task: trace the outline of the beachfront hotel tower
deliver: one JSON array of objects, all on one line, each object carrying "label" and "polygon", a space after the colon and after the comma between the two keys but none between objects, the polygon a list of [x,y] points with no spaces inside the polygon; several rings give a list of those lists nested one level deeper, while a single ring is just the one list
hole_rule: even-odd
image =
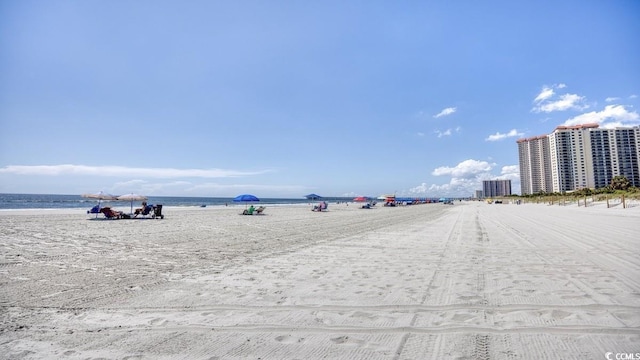
[{"label": "beachfront hotel tower", "polygon": [[547,135],[518,140],[519,164],[521,187],[521,192],[523,195],[528,194],[547,193],[552,191],[551,163],[547,160],[550,158],[549,143],[549,139]]},{"label": "beachfront hotel tower", "polygon": [[484,180],[483,183],[483,196],[486,198],[491,198],[496,197],[507,196],[511,195],[511,180]]},{"label": "beachfront hotel tower", "polygon": [[593,173],[592,154],[590,140],[590,129],[598,128],[598,124],[585,124],[574,126],[558,126],[549,136],[550,156],[553,192],[557,192],[561,193],[586,188],[595,188]]},{"label": "beachfront hotel tower", "polygon": [[603,187],[611,184],[611,180],[616,176],[623,176],[627,178],[633,187],[640,187],[640,127],[633,127],[631,128],[601,129],[594,129],[590,131],[591,149],[593,158],[594,176],[595,188]]},{"label": "beachfront hotel tower", "polygon": [[522,195],[552,192],[564,193],[585,188],[600,188],[610,185],[614,176],[625,176],[633,186],[640,187],[640,127],[624,127],[609,129],[599,128],[599,124],[585,124],[573,126],[558,126],[551,134],[525,139],[518,140],[519,159]]}]

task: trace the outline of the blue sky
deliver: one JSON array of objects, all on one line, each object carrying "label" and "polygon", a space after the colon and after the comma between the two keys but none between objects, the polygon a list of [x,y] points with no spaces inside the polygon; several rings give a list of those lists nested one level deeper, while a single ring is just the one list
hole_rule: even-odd
[{"label": "blue sky", "polygon": [[377,195],[394,192],[409,196],[470,196],[487,179],[511,179],[514,192],[519,193],[517,139],[550,133],[557,125],[595,122],[608,126],[640,124],[640,40],[640,1],[349,1],[24,1],[0,1],[0,192],[78,194],[102,190],[117,194],[134,192],[154,196],[233,196],[247,192],[263,197],[300,197],[311,192],[326,196]]}]

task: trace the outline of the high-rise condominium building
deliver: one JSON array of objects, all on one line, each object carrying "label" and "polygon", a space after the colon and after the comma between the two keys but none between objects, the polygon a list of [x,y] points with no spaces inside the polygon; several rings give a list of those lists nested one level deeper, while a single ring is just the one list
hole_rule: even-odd
[{"label": "high-rise condominium building", "polygon": [[552,133],[548,135],[549,139],[551,160],[551,169],[553,192],[563,192],[587,188],[594,188],[593,166],[592,162],[590,136],[589,130],[598,128],[598,124],[584,124],[586,125],[568,126],[558,126]]},{"label": "high-rise condominium building", "polygon": [[498,197],[503,196],[507,196],[511,195],[511,180],[484,180],[483,183],[483,196],[486,198]]},{"label": "high-rise condominium building", "polygon": [[518,140],[519,161],[521,188],[521,193],[526,194],[547,193],[552,191],[552,182],[551,163],[547,161],[550,157],[549,144],[549,137],[546,135],[531,138]]},{"label": "high-rise condominium building", "polygon": [[564,192],[578,190],[584,188],[599,188],[609,185],[614,176],[623,175],[636,187],[640,186],[640,127],[630,127],[610,129],[602,129],[595,123],[573,126],[559,126],[550,134],[517,141],[519,154],[522,194],[532,194],[540,192]]},{"label": "high-rise condominium building", "polygon": [[602,129],[594,129],[590,131],[591,149],[593,158],[594,178],[595,187],[597,188],[606,186],[611,184],[611,180],[616,176],[624,176],[629,180],[632,186],[640,187],[640,127],[634,127],[630,128]]}]

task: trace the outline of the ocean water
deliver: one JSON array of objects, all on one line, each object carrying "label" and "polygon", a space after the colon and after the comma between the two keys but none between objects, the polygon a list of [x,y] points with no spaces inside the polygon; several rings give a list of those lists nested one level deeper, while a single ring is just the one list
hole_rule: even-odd
[{"label": "ocean water", "polygon": [[[0,209],[59,209],[82,208],[89,209],[98,203],[98,200],[84,198],[78,195],[36,194],[0,194]],[[161,204],[165,206],[183,206],[187,207],[198,206],[210,206],[231,204],[239,204],[233,202],[233,198],[209,197],[178,197],[156,196],[148,196],[147,204]],[[302,197],[294,199],[280,198],[261,198],[259,204],[306,204],[317,201],[308,200]],[[102,201],[101,204],[110,204],[114,206],[121,206],[131,203],[128,201]],[[351,201],[353,198],[345,198],[335,197],[333,198],[323,198],[323,200],[330,201]],[[134,206],[141,203],[138,201],[134,201]]]}]

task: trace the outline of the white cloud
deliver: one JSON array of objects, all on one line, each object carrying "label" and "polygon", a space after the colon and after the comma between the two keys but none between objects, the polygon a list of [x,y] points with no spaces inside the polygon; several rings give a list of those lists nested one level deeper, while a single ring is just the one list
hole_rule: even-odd
[{"label": "white cloud", "polygon": [[461,128],[460,126],[459,126],[454,129],[452,129],[450,128],[444,131],[437,130],[433,131],[437,134],[438,139],[444,136],[451,136],[455,130],[456,133],[460,132]]},{"label": "white cloud", "polygon": [[413,188],[410,188],[407,192],[410,194],[424,194],[428,192],[429,186],[427,183],[423,183]]},{"label": "white cloud", "polygon": [[436,168],[432,173],[432,175],[437,176],[442,176],[447,175],[451,176],[455,178],[470,178],[476,176],[477,174],[490,171],[494,165],[484,161],[480,161],[469,159],[460,163],[454,167],[447,167],[445,166]]},{"label": "white cloud", "polygon": [[551,86],[544,86],[539,94],[535,97],[533,101],[535,105],[531,111],[534,112],[543,112],[547,113],[556,111],[575,110],[583,110],[589,107],[585,103],[584,105],[585,98],[576,94],[563,94],[556,97],[556,93],[555,90],[567,88],[565,84],[562,83]]},{"label": "white cloud", "polygon": [[568,120],[562,125],[569,126],[591,123],[601,124],[605,127],[611,127],[611,124],[617,124],[620,126],[631,126],[638,125],[640,116],[637,112],[627,110],[624,105],[608,105],[601,111],[594,111],[582,114]]},{"label": "white cloud", "polygon": [[35,175],[46,176],[69,175],[84,175],[105,177],[118,176],[152,178],[187,178],[191,177],[200,178],[220,178],[239,177],[257,175],[269,172],[271,170],[253,171],[245,171],[222,169],[185,169],[163,168],[136,168],[117,166],[91,166],[65,164],[61,165],[10,165],[0,169],[0,173],[20,175]]},{"label": "white cloud", "polygon": [[437,197],[445,196],[456,197],[466,197],[472,195],[474,190],[468,190],[475,187],[475,181],[470,179],[451,179],[450,183],[438,185],[436,184],[429,185],[424,183],[408,190],[408,196],[414,196]]},{"label": "white cloud", "polygon": [[621,98],[617,97],[608,97],[604,100],[607,102],[612,102],[617,101]]},{"label": "white cloud", "polygon": [[583,110],[589,107],[587,106],[589,105],[583,104],[585,98],[576,94],[565,94],[558,97],[560,99],[541,102],[531,110],[535,112],[543,112],[547,113],[556,111],[575,110]]},{"label": "white cloud", "polygon": [[439,118],[441,117],[450,115],[456,112],[458,110],[454,107],[450,107],[444,109],[439,113],[435,115],[434,114],[434,118]]},{"label": "white cloud", "polygon": [[506,165],[508,166],[503,166],[501,171],[501,175],[504,176],[511,178],[519,178],[519,166],[517,165]]},{"label": "white cloud", "polygon": [[109,187],[108,192],[117,194],[133,192],[143,194],[153,194],[156,196],[176,196],[176,194],[181,194],[185,196],[200,196],[229,197],[237,195],[239,193],[258,193],[262,194],[267,193],[274,197],[291,197],[297,194],[309,192],[308,187],[297,185],[273,185],[251,184],[225,184],[209,182],[199,183],[178,180],[165,182],[159,181],[133,180],[118,182]]},{"label": "white cloud", "polygon": [[422,183],[406,191],[402,191],[403,195],[413,195],[431,197],[438,197],[442,196],[455,197],[469,197],[473,195],[475,191],[482,189],[482,180],[507,179],[512,180],[512,190],[515,194],[520,192],[519,165],[509,165],[501,167],[499,175],[494,175],[491,171],[496,164],[470,159],[462,162],[453,167],[449,167],[445,166],[435,169],[432,174],[436,176],[450,176],[451,178],[448,183],[442,184],[434,184]]},{"label": "white cloud", "polygon": [[505,134],[498,132],[495,134],[491,135],[484,140],[486,141],[497,141],[502,140],[509,137],[521,137],[525,134],[520,132],[519,133],[516,129],[512,129],[512,130]]},{"label": "white cloud", "polygon": [[555,92],[554,91],[552,88],[548,87],[543,87],[542,91],[538,94],[534,100],[536,103],[543,101],[553,96]]}]

